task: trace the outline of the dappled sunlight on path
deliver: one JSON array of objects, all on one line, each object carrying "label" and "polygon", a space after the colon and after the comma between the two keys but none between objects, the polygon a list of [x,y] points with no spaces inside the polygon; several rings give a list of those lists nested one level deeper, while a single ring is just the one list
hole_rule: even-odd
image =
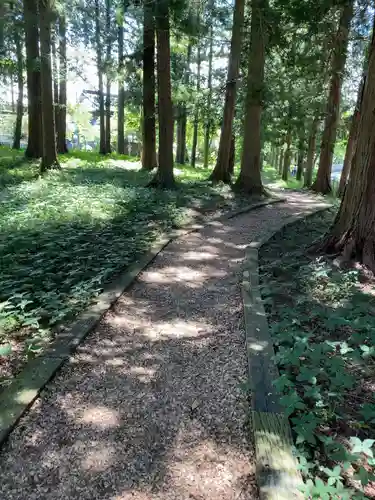
[{"label": "dappled sunlight on path", "polygon": [[18,499],[194,500],[247,500],[257,498],[254,476],[254,459],[248,420],[248,399],[239,384],[247,379],[247,367],[240,286],[247,245],[290,215],[307,210],[313,199],[292,193],[288,204],[273,205],[205,228],[171,243],[123,296],[52,382],[11,436],[0,457],[0,496],[1,500]]}]

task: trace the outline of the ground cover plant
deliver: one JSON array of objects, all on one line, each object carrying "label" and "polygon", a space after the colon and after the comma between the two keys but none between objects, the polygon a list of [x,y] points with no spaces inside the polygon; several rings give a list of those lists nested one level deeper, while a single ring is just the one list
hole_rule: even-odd
[{"label": "ground cover plant", "polygon": [[208,213],[214,209],[231,209],[250,201],[233,195],[229,187],[208,185],[204,180],[209,176],[204,168],[176,167],[175,174],[180,186],[176,191],[159,191],[145,187],[152,174],[140,169],[140,163],[124,156],[112,155],[104,158],[94,153],[76,153],[61,158],[62,169],[39,178],[37,163],[26,163],[21,155],[2,147],[0,158],[0,284],[0,372],[3,384],[30,355],[38,354],[50,340],[56,325],[71,318],[100,293],[103,283],[146,251],[161,232],[180,226],[197,213]]},{"label": "ground cover plant", "polygon": [[281,403],[291,423],[300,470],[305,481],[304,492],[306,498],[333,499],[375,498],[375,347],[375,299],[374,282],[358,267],[339,269],[333,260],[315,256],[307,251],[313,241],[324,233],[332,223],[334,212],[329,211],[293,225],[280,232],[262,249],[260,257],[262,294],[265,303],[276,352],[275,358],[281,376],[273,382],[281,395]]}]

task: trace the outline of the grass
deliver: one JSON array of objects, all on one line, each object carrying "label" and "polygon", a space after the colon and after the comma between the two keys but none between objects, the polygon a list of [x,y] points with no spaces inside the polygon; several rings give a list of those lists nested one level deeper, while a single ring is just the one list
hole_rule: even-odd
[{"label": "grass", "polygon": [[0,147],[0,251],[2,257],[0,271],[0,355],[5,356],[20,350],[28,355],[38,353],[49,340],[55,327],[75,315],[99,294],[104,283],[148,249],[160,233],[181,225],[189,220],[193,209],[203,212],[218,208],[236,208],[247,201],[233,196],[229,187],[221,186],[213,187],[206,182],[209,173],[201,168],[178,167],[174,170],[180,186],[176,191],[159,191],[144,187],[152,174],[140,170],[139,162],[125,156],[112,155],[104,158],[94,153],[73,153],[60,158],[62,171],[53,171],[41,179],[38,174],[38,163],[25,163],[22,154]]},{"label": "grass", "polygon": [[374,452],[375,420],[375,381],[374,286],[358,268],[339,269],[329,260],[323,257],[315,258],[307,253],[308,246],[330,228],[335,210],[316,216],[287,228],[275,236],[261,251],[261,272],[262,292],[276,349],[276,360],[279,366],[280,376],[274,383],[281,395],[281,402],[291,422],[301,471],[305,480],[305,498],[339,498],[344,499],[375,498]]},{"label": "grass", "polygon": [[262,172],[262,176],[264,184],[266,184],[269,188],[280,189],[300,189],[303,185],[303,181],[296,181],[295,177],[289,176],[288,181],[283,181],[280,177],[277,170],[273,167],[269,165],[264,165]]}]

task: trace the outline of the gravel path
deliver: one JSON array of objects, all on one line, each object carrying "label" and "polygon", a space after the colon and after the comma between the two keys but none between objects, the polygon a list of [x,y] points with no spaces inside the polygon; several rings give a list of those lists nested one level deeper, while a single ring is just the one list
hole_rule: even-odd
[{"label": "gravel path", "polygon": [[5,500],[60,499],[153,500],[245,500],[258,498],[254,477],[254,459],[249,427],[246,396],[238,385],[246,379],[247,370],[240,288],[246,246],[262,234],[262,229],[275,227],[282,219],[310,207],[314,200],[304,195],[290,194],[287,203],[272,205],[188,235],[170,244],[104,318],[99,326],[64,367],[13,433],[0,453],[0,499]]}]

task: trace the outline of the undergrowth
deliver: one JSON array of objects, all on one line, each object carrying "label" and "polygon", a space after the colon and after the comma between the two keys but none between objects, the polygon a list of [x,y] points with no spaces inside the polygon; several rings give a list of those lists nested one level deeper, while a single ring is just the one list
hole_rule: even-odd
[{"label": "undergrowth", "polygon": [[144,187],[152,175],[139,169],[140,165],[132,159],[115,155],[104,158],[97,154],[78,153],[61,157],[62,170],[50,172],[41,179],[38,175],[38,163],[25,163],[21,154],[0,148],[0,250],[1,254],[0,279],[0,356],[10,356],[15,343],[21,343],[29,354],[38,353],[49,340],[55,327],[78,312],[101,292],[103,283],[147,250],[160,233],[181,225],[190,218],[192,208],[202,211],[214,207],[231,208],[242,204],[246,200],[234,198],[229,188],[222,186],[213,187],[203,182],[208,176],[207,170],[178,167],[175,173],[180,187],[175,191],[159,191]]},{"label": "undergrowth", "polygon": [[305,498],[334,499],[354,499],[375,498],[374,452],[375,422],[375,333],[374,326],[375,304],[373,283],[363,283],[363,277],[357,269],[340,270],[327,259],[309,257],[305,251],[312,241],[326,231],[332,221],[333,214],[329,212],[312,217],[292,226],[275,236],[261,252],[261,266],[262,294],[265,301],[276,352],[275,359],[279,367],[280,377],[273,382],[281,396],[281,403],[291,423],[300,469],[304,479]]}]

